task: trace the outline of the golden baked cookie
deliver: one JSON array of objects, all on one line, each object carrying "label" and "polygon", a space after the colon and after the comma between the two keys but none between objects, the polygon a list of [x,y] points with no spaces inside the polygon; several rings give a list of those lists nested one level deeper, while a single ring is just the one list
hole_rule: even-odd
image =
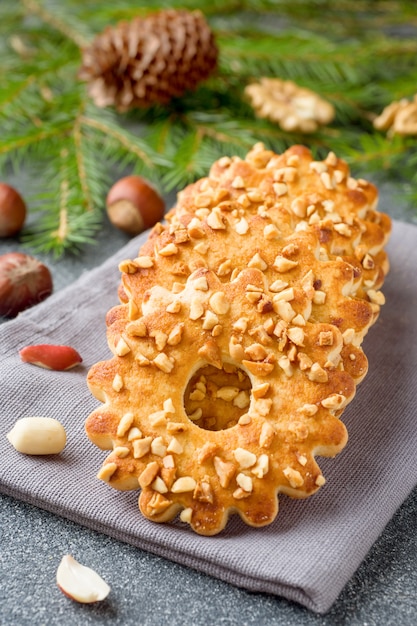
[{"label": "golden baked cookie", "polygon": [[225,157],[214,164],[208,177],[184,189],[165,223],[156,226],[136,258],[122,261],[121,304],[107,313],[107,338],[114,358],[95,364],[88,374],[90,390],[103,404],[86,419],[86,434],[100,449],[111,450],[97,476],[117,489],[140,489],[139,506],[146,518],[162,523],[178,515],[201,535],[214,535],[223,529],[231,513],[238,513],[251,527],[271,524],[278,511],[278,492],[301,498],[312,494],[326,482],[314,457],[335,455],[346,445],[347,433],[340,417],[367,371],[367,361],[361,347],[362,339],[377,316],[384,297],[379,290],[389,265],[383,248],[389,235],[390,220],[376,211],[377,192],[371,184],[351,180],[346,164],[330,154],[323,162],[315,162],[307,149],[297,146],[278,156],[258,145],[243,159]]}]

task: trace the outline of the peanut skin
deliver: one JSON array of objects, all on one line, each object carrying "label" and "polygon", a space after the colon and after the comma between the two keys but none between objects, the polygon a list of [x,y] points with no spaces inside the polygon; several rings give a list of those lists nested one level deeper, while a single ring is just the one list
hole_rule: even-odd
[{"label": "peanut skin", "polygon": [[64,345],[39,344],[37,345],[29,346],[22,348],[19,352],[22,361],[26,362],[48,369],[58,371],[62,371],[70,369],[81,363],[82,359],[79,353],[72,347]]}]

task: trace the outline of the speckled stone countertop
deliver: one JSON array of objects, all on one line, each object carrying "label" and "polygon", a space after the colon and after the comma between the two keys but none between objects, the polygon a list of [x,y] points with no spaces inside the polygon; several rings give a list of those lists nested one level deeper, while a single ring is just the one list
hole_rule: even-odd
[{"label": "speckled stone countertop", "polygon": [[[147,626],[165,624],[268,625],[306,626],[343,624],[348,625],[411,626],[417,623],[417,489],[415,489],[396,514],[327,615],[316,615],[300,606],[275,596],[248,592],[198,572],[87,529],[74,523],[7,496],[0,496],[0,626],[47,625],[80,625],[99,624]],[[79,605],[64,596],[55,584],[56,568],[65,553],[70,553],[83,563],[99,572],[113,588],[106,601],[96,605]],[[100,263],[126,242],[125,236],[105,224],[96,246],[88,249],[79,256],[54,263],[46,259],[53,272],[55,290],[64,287],[84,272]],[[380,187],[381,198],[379,208],[398,220],[415,221],[414,217],[392,197],[392,189]],[[0,254],[20,248],[16,241],[4,240],[0,242]]]}]

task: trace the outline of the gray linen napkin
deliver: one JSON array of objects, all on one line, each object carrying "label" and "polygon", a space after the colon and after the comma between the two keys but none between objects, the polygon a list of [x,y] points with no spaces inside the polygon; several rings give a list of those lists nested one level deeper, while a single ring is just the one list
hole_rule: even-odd
[{"label": "gray linen napkin", "polygon": [[[318,459],[328,483],[314,497],[298,502],[281,495],[279,515],[273,524],[263,529],[249,528],[236,517],[232,518],[224,532],[216,537],[200,537],[180,522],[158,525],[143,519],[137,508],[137,492],[117,492],[96,479],[96,473],[106,455],[87,440],[83,426],[87,415],[99,404],[87,391],[85,379],[89,367],[97,361],[111,357],[105,338],[104,315],[117,302],[118,260],[135,255],[146,234],[136,238],[101,266],[84,275],[73,284],[17,318],[0,326],[0,459],[0,491],[144,549],[197,569],[241,587],[281,595],[298,602],[317,612],[327,611],[397,509],[417,483],[415,414],[417,405],[417,344],[415,331],[417,303],[417,227],[396,221],[389,249],[392,268],[384,289],[387,300],[379,319],[366,338],[364,345],[370,364],[369,373],[343,416],[349,432],[349,444],[336,459]],[[56,457],[27,457],[16,452],[4,436],[19,417],[41,414],[59,419],[67,430],[68,442],[64,452]],[[84,358],[83,367],[63,373],[48,371],[20,362],[18,348],[34,343],[65,343],[77,348]]]}]

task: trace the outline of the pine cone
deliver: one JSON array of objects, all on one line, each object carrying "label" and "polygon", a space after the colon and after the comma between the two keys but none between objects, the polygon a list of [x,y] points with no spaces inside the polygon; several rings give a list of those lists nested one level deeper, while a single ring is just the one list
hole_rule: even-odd
[{"label": "pine cone", "polygon": [[199,82],[207,78],[216,67],[218,53],[213,34],[200,11],[172,10],[164,10],[144,18],[136,18],[130,22],[120,22],[114,27],[107,27],[101,34],[97,35],[90,46],[83,50],[83,62],[79,75],[80,79],[88,81],[88,92],[98,107],[115,106],[118,111],[125,111],[137,107],[147,107],[153,104],[166,104],[173,98],[182,96],[185,91],[195,89]]},{"label": "pine cone", "polygon": [[304,133],[315,132],[319,126],[330,123],[333,119],[335,114],[334,107],[314,92],[308,89],[300,87],[293,82],[279,79],[262,77],[259,82],[246,86],[245,93],[259,118],[265,118],[278,123],[283,130],[289,132],[300,131]]}]

